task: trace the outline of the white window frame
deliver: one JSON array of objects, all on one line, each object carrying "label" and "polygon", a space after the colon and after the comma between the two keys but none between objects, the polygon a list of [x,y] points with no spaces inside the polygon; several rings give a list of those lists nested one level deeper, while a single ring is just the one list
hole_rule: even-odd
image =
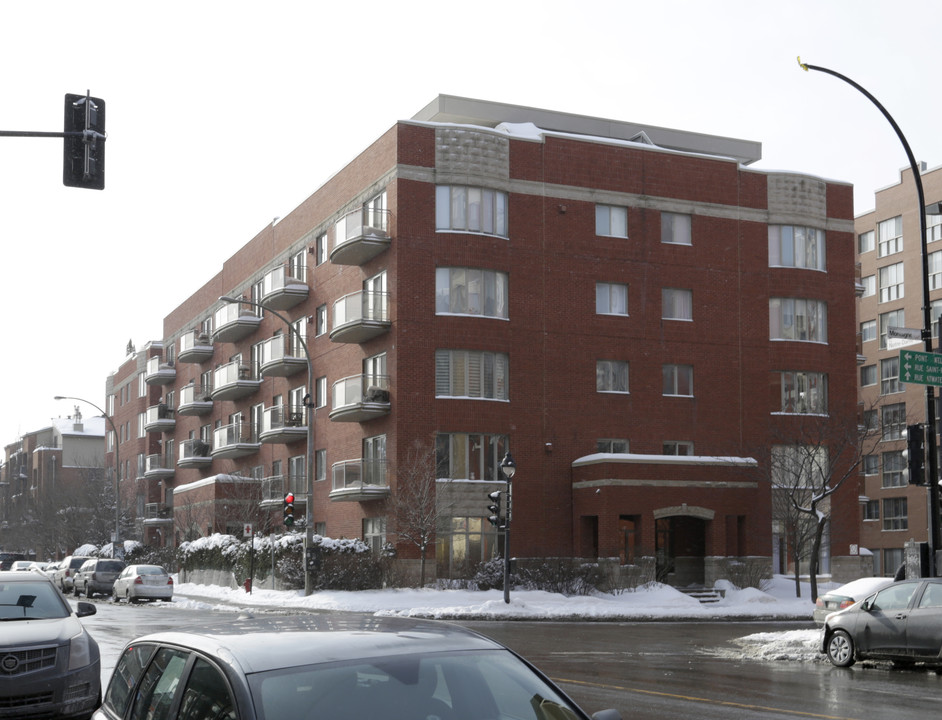
[{"label": "white window frame", "polygon": [[693,305],[692,298],[692,290],[679,288],[662,288],[662,319],[684,321],[693,321],[692,310]]},{"label": "white window frame", "polygon": [[436,190],[436,231],[441,232],[467,232],[508,238],[508,196],[506,192],[475,186],[447,185],[437,185]]},{"label": "white window frame", "polygon": [[467,350],[438,349],[435,356],[435,397],[446,397],[470,399],[508,400],[509,376],[509,356],[503,353]]},{"label": "white window frame", "polygon": [[807,414],[826,415],[828,411],[828,374],[820,372],[796,371],[781,371],[781,412],[792,414]]},{"label": "white window frame", "polygon": [[607,315],[628,316],[628,292],[629,286],[623,283],[596,282],[596,314],[601,315]]},{"label": "white window frame", "polygon": [[438,267],[436,271],[436,315],[466,315],[502,319],[509,319],[508,297],[509,291],[509,277],[506,273],[488,269],[465,267]]},{"label": "white window frame", "polygon": [[[904,262],[899,262],[879,268],[879,291],[880,293],[879,302],[883,303],[895,301],[903,298],[905,289],[904,280]],[[939,253],[941,259],[942,253]]]},{"label": "white window frame", "polygon": [[694,453],[694,444],[690,441],[672,441],[666,440],[662,442],[662,454],[673,456],[692,456]]},{"label": "white window frame", "polygon": [[628,361],[612,360],[596,360],[596,389],[598,393],[629,394],[629,365]]},{"label": "white window frame", "polygon": [[691,215],[685,214],[666,212],[661,212],[661,242],[665,244],[683,245],[692,246],[692,224]]},{"label": "white window frame", "polygon": [[769,299],[770,313],[770,340],[827,343],[827,302],[804,298],[785,298],[775,297]]},{"label": "white window frame", "polygon": [[684,364],[664,364],[662,367],[662,395],[673,397],[694,397],[693,380],[693,366]]},{"label": "white window frame", "polygon": [[895,217],[879,222],[877,227],[878,239],[878,257],[880,258],[901,252],[903,249],[903,237],[902,216]]},{"label": "white window frame", "polygon": [[875,248],[875,231],[869,230],[858,235],[858,254],[862,254],[866,252],[873,251]]},{"label": "white window frame", "polygon": [[825,232],[820,229],[802,226],[780,225],[768,225],[768,233],[769,267],[786,267],[826,271],[826,255]]},{"label": "white window frame", "polygon": [[876,293],[876,275],[870,275],[861,278],[861,283],[863,290],[860,297],[863,298],[874,296]]},{"label": "white window frame", "polygon": [[596,450],[598,453],[615,454],[626,454],[630,452],[630,445],[628,439],[605,438],[601,438],[596,440]]},{"label": "white window frame", "polygon": [[628,238],[628,220],[627,207],[600,204],[596,204],[596,227],[595,232],[597,236]]}]

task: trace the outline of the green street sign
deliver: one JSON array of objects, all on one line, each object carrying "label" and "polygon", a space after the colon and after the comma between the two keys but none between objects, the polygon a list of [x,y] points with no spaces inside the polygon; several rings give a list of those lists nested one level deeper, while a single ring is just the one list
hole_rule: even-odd
[{"label": "green street sign", "polygon": [[942,354],[902,349],[900,353],[900,379],[905,383],[942,386]]}]

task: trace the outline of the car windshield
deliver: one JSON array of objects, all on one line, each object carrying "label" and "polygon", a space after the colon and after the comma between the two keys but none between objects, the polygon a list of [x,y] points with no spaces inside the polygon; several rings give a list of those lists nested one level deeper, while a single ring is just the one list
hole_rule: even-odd
[{"label": "car windshield", "polygon": [[70,613],[69,609],[61,598],[57,589],[48,582],[6,582],[0,584],[0,622],[22,620],[57,618],[67,617]]},{"label": "car windshield", "polygon": [[356,662],[303,666],[249,676],[259,719],[268,720],[329,717],[333,720],[362,720],[367,717],[387,720],[407,720],[436,716],[442,720],[462,718],[515,718],[519,720],[577,720],[585,717],[538,675],[509,651],[494,650],[380,658]]}]

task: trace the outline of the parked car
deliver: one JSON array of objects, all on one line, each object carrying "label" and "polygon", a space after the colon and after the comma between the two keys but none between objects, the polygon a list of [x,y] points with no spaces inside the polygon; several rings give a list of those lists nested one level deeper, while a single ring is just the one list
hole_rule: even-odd
[{"label": "parked car", "polygon": [[12,563],[9,570],[14,571],[28,571],[33,563],[27,560],[17,560]]},{"label": "parked car", "polygon": [[60,566],[61,561],[54,561],[47,564],[44,570],[44,574],[52,580],[55,581],[56,572]]},{"label": "parked car", "polygon": [[846,609],[829,615],[825,621],[820,651],[826,654],[834,666],[847,667],[862,659],[883,659],[906,665],[921,661],[937,665],[942,664],[942,578],[924,578],[896,582]]},{"label": "parked car", "polygon": [[0,552],[0,571],[9,570],[13,562],[27,559],[24,554],[9,552]]},{"label": "parked car", "polygon": [[86,560],[93,559],[87,556],[68,556],[60,562],[55,574],[54,581],[63,593],[72,592],[73,586],[74,574]]},{"label": "parked car", "polygon": [[173,593],[173,579],[162,566],[141,564],[139,565],[130,565],[124,568],[115,581],[112,590],[112,600],[116,602],[122,599],[132,602],[136,602],[140,600],[171,600]]},{"label": "parked car", "polygon": [[[471,630],[433,621],[340,614],[247,618],[147,635],[129,643],[119,658],[95,720],[141,717],[148,708],[152,717],[245,720],[324,717],[333,720],[399,720],[515,717],[520,720],[588,720],[588,716],[544,675],[509,649]],[[593,716],[598,720],[619,720],[619,712],[609,709]]]},{"label": "parked car", "polygon": [[80,601],[75,612],[50,579],[38,573],[2,571],[0,575],[0,688],[0,718],[22,720],[26,718],[53,718],[88,719],[101,701],[101,671],[98,645],[85,629],[79,618],[95,614],[96,605]]},{"label": "parked car", "polygon": [[833,612],[844,609],[863,599],[893,582],[893,578],[881,577],[865,577],[853,581],[825,593],[817,598],[813,612],[813,619],[818,626],[823,625],[826,617]]},{"label": "parked car", "polygon": [[115,581],[118,576],[125,567],[125,563],[119,560],[104,558],[94,558],[85,561],[74,574],[72,586],[74,595],[79,596],[83,594],[90,598],[97,594],[110,595]]}]

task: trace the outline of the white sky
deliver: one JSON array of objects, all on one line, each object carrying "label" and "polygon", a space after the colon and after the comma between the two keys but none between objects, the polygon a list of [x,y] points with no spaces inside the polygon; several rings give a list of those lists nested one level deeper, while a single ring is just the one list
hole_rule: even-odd
[{"label": "white sky", "polygon": [[90,92],[107,103],[106,189],[101,192],[61,186],[62,140],[0,138],[0,267],[7,282],[0,398],[0,446],[73,411],[71,401],[54,402],[53,395],[77,395],[104,406],[105,377],[122,362],[129,338],[139,347],[162,336],[162,318],[219,270],[223,261],[276,217],[284,216],[399,119],[411,117],[440,92],[760,141],[764,152],[757,168],[801,171],[855,183],[857,212],[873,208],[873,190],[894,182],[907,157],[889,124],[863,95],[834,77],[799,69],[796,58],[846,74],[872,92],[897,120],[919,160],[942,165],[942,95],[937,88],[937,41],[930,25],[938,5],[928,0],[801,0],[784,3],[744,1],[504,0],[329,3],[285,0],[256,3],[210,0],[137,3],[100,0],[92,8],[60,1],[7,4],[0,30],[0,66],[4,67],[0,129],[61,131],[64,94]]}]

